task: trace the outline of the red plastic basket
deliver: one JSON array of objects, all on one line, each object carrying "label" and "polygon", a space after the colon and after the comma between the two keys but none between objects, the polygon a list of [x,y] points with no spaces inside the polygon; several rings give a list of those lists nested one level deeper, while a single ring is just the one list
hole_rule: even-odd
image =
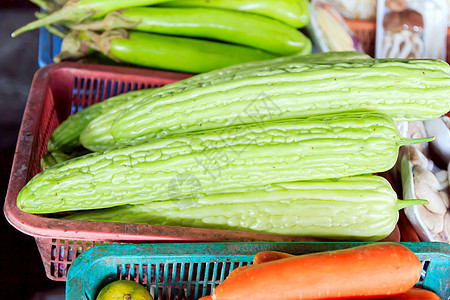
[{"label": "red plastic basket", "polygon": [[[48,139],[54,129],[72,113],[91,104],[130,90],[161,86],[190,76],[189,74],[130,68],[70,63],[48,65],[37,72],[34,77],[24,114],[20,131],[4,208],[5,215],[9,222],[20,231],[35,237],[47,275],[50,279],[62,281],[66,279],[67,269],[78,255],[90,247],[104,243],[164,241],[276,241],[284,242],[291,241],[322,241],[318,239],[245,232],[165,226],[63,220],[22,212],[16,205],[16,197],[21,188],[36,174],[41,171],[40,158],[45,151]],[[398,229],[389,239],[399,240]]]}]

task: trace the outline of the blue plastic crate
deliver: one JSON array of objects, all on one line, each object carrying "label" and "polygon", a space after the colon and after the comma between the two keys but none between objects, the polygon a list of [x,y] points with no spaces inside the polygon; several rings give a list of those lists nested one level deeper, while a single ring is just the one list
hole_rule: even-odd
[{"label": "blue plastic crate", "polygon": [[50,33],[44,26],[39,29],[39,37],[38,60],[38,64],[41,68],[53,62],[54,57],[61,52],[61,47],[62,39]]},{"label": "blue plastic crate", "polygon": [[[255,254],[261,251],[275,250],[295,254],[302,254],[347,248],[358,246],[368,243],[338,243],[191,243],[149,244],[118,244],[97,246],[86,251],[78,257],[68,271],[66,287],[66,299],[94,299],[102,288],[110,282],[121,279],[134,280],[144,285],[151,292],[155,299],[197,299],[201,296],[208,295],[214,287],[222,282],[233,269],[251,263]],[[413,251],[422,262],[423,268],[422,276],[416,286],[431,290],[438,294],[443,299],[450,299],[450,245],[441,243],[401,243]]]}]

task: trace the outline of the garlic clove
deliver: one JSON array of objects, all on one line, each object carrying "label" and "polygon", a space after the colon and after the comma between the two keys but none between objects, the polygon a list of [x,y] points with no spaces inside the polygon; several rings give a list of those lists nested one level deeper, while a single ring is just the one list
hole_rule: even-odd
[{"label": "garlic clove", "polygon": [[414,191],[417,198],[422,199],[428,200],[429,204],[425,205],[427,209],[432,212],[439,215],[443,215],[447,212],[447,207],[445,206],[444,199],[442,199],[440,194],[438,193],[440,185],[437,179],[432,172],[429,171],[420,166],[416,166],[413,170],[414,178]]},{"label": "garlic clove", "polygon": [[[409,154],[409,158],[413,166],[421,166],[426,169],[430,171],[434,168],[434,163],[430,160],[420,151],[414,146],[408,146]],[[401,149],[404,148],[403,146]]]},{"label": "garlic clove", "polygon": [[440,182],[438,180],[434,174],[434,173],[421,166],[418,165],[413,168],[414,181],[415,185],[427,185],[431,187],[432,189],[437,191],[440,190],[441,186]]},{"label": "garlic clove", "polygon": [[444,204],[447,209],[450,207],[450,202],[448,193],[444,191],[439,191],[438,193],[441,198],[442,199]]},{"label": "garlic clove", "polygon": [[425,224],[425,225],[433,235],[437,234],[443,231],[444,229],[444,215],[435,214],[427,209],[422,205],[417,205],[417,209],[421,218]]},{"label": "garlic clove", "polygon": [[438,181],[440,185],[439,191],[440,190],[444,190],[449,187],[448,176],[448,171],[446,170],[441,170],[435,173],[434,174]]}]

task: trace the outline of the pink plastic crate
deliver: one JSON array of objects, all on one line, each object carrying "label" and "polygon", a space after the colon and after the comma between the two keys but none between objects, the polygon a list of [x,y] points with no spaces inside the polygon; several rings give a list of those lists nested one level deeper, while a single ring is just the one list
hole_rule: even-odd
[{"label": "pink plastic crate", "polygon": [[160,86],[189,77],[189,74],[143,69],[69,63],[50,64],[36,72],[34,77],[24,114],[16,148],[8,190],[4,207],[5,216],[12,225],[24,233],[35,237],[47,275],[50,279],[64,281],[69,267],[75,258],[86,249],[103,243],[189,241],[278,241],[282,242],[295,241],[320,241],[319,239],[219,230],[165,226],[62,220],[22,212],[16,205],[16,197],[21,188],[36,174],[41,171],[40,160],[46,149],[47,142],[54,129],[71,114],[91,104],[127,91]]}]

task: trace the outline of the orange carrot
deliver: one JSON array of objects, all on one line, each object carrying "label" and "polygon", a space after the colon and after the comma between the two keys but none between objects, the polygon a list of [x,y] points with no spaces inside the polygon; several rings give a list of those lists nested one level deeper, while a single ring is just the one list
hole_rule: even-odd
[{"label": "orange carrot", "polygon": [[249,265],[245,266],[239,267],[235,269],[228,275],[226,279],[227,279],[236,275],[246,270],[247,270],[252,267],[252,265]]},{"label": "orange carrot", "polygon": [[413,252],[401,244],[393,243],[375,243],[348,249],[324,252],[292,257],[256,265],[227,279],[214,290],[213,299],[218,300],[244,299],[248,300],[281,299],[287,300],[294,299],[317,299],[376,296],[401,294],[411,289],[418,280],[423,266]]},{"label": "orange carrot", "polygon": [[374,299],[377,300],[442,300],[439,296],[432,292],[428,290],[416,288],[411,289],[405,293],[399,295],[393,296],[381,297]]},{"label": "orange carrot", "polygon": [[[286,253],[275,251],[262,251],[264,252],[260,252],[255,255],[253,261],[253,265],[255,265],[264,263],[280,259],[291,257],[295,256],[294,255]],[[249,265],[245,266],[239,267],[235,269],[228,275],[227,279],[231,277],[252,267],[252,265]]]},{"label": "orange carrot", "polygon": [[274,251],[264,251],[258,253],[254,256],[253,263],[254,265],[264,263],[281,259],[286,258],[293,257],[294,255],[282,252]]},{"label": "orange carrot", "polygon": [[208,295],[203,297],[202,297],[197,300],[212,300],[214,299],[210,296]]}]

